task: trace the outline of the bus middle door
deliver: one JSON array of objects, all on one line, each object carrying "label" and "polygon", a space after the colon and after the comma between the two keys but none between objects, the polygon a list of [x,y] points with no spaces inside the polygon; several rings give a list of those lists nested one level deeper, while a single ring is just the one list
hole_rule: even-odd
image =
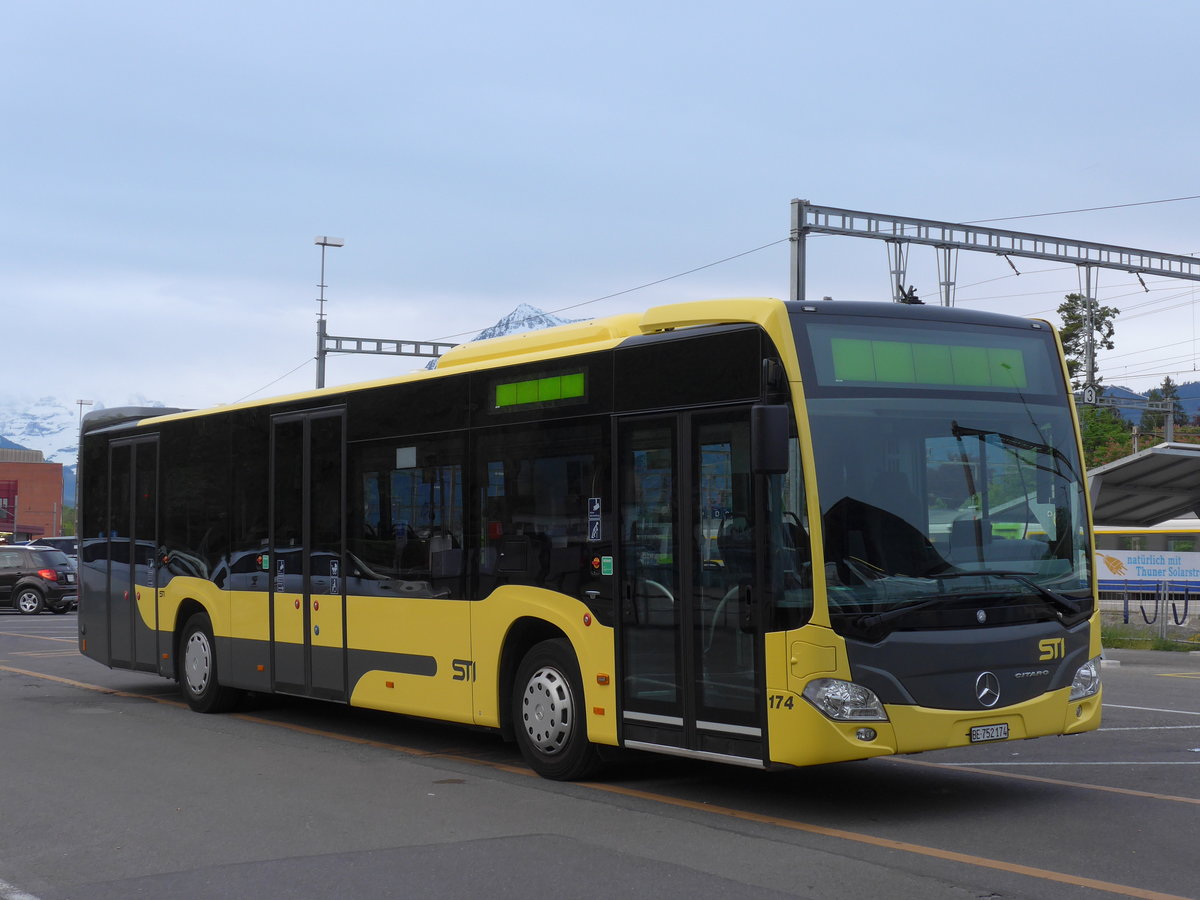
[{"label": "bus middle door", "polygon": [[344,412],[341,408],[275,416],[272,429],[271,522],[271,631],[274,687],[277,691],[337,700],[346,700],[345,523]]}]

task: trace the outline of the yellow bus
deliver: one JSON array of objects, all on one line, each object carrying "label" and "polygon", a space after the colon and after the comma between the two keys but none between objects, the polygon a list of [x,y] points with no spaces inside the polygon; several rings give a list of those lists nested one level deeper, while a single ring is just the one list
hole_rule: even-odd
[{"label": "yellow bus", "polygon": [[1099,633],[1089,515],[1078,433],[1060,345],[1047,323],[941,307],[749,298],[686,303],[459,346],[426,372],[201,411],[95,410],[82,423],[80,486],[80,648],[99,663],[176,678],[189,705],[202,713],[230,709],[244,691],[282,693],[492,728],[516,740],[533,770],[552,779],[578,779],[592,772],[610,748],[631,748],[762,768],[804,765],[1094,730],[1100,722]]}]

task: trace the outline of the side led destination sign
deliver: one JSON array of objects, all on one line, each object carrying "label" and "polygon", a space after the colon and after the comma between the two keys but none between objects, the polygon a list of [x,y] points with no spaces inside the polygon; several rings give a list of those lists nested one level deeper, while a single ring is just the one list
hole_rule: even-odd
[{"label": "side led destination sign", "polygon": [[584,371],[573,373],[519,381],[500,383],[495,386],[494,408],[499,409],[549,403],[557,401],[584,398],[586,383]]}]

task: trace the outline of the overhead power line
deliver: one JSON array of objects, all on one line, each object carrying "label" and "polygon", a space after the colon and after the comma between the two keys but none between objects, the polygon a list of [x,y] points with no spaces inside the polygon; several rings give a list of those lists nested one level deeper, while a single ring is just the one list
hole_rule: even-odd
[{"label": "overhead power line", "polygon": [[992,222],[1007,221],[1099,211],[1194,200],[1200,199],[1200,195],[1189,196],[1127,203],[1043,213],[991,218],[965,222],[962,224],[981,224]]},{"label": "overhead power line", "polygon": [[[790,241],[790,236],[677,273],[632,287],[587,300],[550,310],[549,314],[557,314],[648,288],[735,260]],[[1055,216],[1196,200],[1200,200],[1200,194],[1178,197],[1041,213],[971,220],[961,223],[967,225]],[[239,402],[257,394],[297,371],[310,361],[305,362],[266,385],[235,401]],[[444,341],[477,333],[481,329],[475,329],[442,336],[433,340]],[[1020,273],[1014,273],[962,286],[966,288],[976,286],[1005,278],[1017,277]],[[976,302],[989,299],[1002,299],[1003,295],[999,297],[973,298],[964,302]],[[1030,274],[1056,270],[1049,268],[1025,273]]]},{"label": "overhead power line", "polygon": [[[633,287],[547,311],[547,314],[556,314],[651,287],[749,255],[789,241],[791,238],[782,238],[749,250],[743,251],[730,256],[671,275]],[[444,336],[434,340],[441,341],[478,332],[480,328],[473,331],[466,331]]]}]

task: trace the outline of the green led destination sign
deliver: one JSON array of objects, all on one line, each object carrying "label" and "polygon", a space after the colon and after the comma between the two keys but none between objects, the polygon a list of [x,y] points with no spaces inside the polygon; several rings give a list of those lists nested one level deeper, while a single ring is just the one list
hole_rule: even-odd
[{"label": "green led destination sign", "polygon": [[551,403],[557,401],[583,398],[585,394],[585,372],[567,374],[513,382],[502,383],[495,385],[495,409]]},{"label": "green led destination sign", "polygon": [[848,338],[833,338],[830,343],[835,380],[839,382],[855,382],[1020,389],[1029,387],[1024,355],[1020,349],[1006,347]]}]

